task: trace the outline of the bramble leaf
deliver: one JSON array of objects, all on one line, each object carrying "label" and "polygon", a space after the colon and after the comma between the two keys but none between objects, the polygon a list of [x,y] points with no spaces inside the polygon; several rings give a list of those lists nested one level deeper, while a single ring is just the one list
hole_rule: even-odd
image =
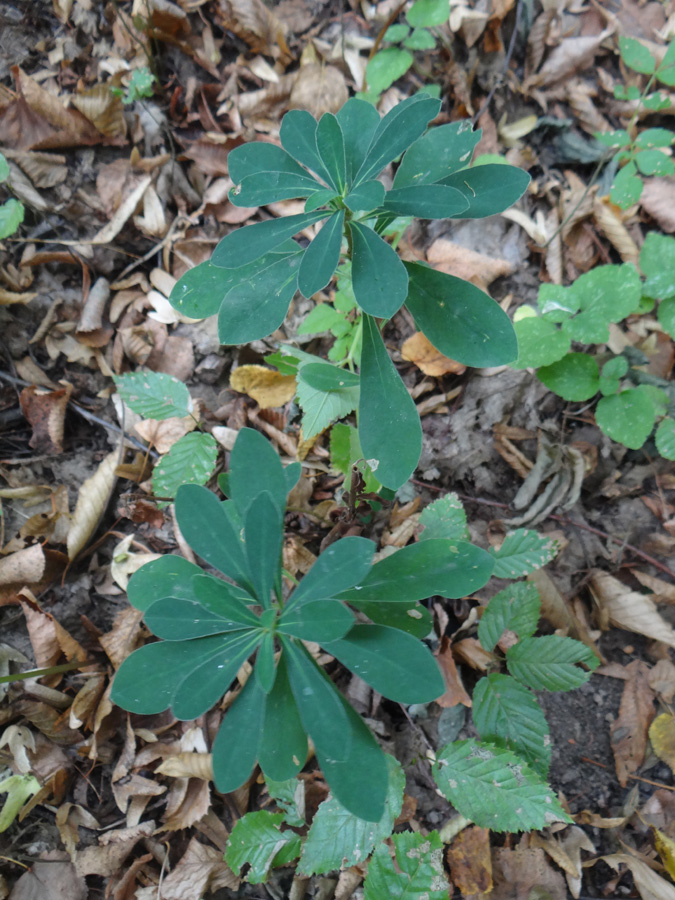
[{"label": "bramble leaf", "polygon": [[219,447],[212,435],[201,432],[192,432],[181,437],[160,460],[154,469],[152,479],[153,493],[159,497],[174,497],[180,486],[184,484],[193,484],[204,485],[215,471]]},{"label": "bramble leaf", "polygon": [[419,540],[435,539],[439,538],[454,541],[467,541],[469,537],[466,514],[463,506],[456,493],[449,493],[428,505],[423,511],[420,517],[420,525],[424,527],[419,536]]},{"label": "bramble leaf", "polygon": [[558,543],[554,540],[538,535],[535,531],[519,529],[507,535],[498,551],[491,547],[489,551],[495,560],[495,566],[493,572],[494,577],[503,578],[519,578],[541,568],[553,559],[558,551]]},{"label": "bramble leaf", "polygon": [[535,633],[540,614],[540,598],[536,586],[530,582],[519,582],[509,586],[491,598],[479,622],[478,635],[481,645],[489,652],[493,651],[505,631],[509,630],[516,633],[520,640]]},{"label": "bramble leaf", "polygon": [[290,830],[282,832],[279,827],[284,821],[283,813],[273,813],[263,810],[248,813],[237,821],[228,840],[225,856],[227,863],[237,875],[247,863],[250,867],[244,879],[252,884],[259,884],[265,881],[277,855],[282,849],[291,846],[292,854],[289,860],[288,851],[284,856],[288,861],[298,855],[300,850],[300,837]]},{"label": "bramble leaf", "polygon": [[[526,637],[507,650],[506,657],[509,673],[533,690],[568,691],[578,687],[589,679],[591,673],[599,664],[599,659],[586,645],[571,638],[554,635],[540,637]],[[585,664],[591,671],[580,669],[579,663]]]},{"label": "bramble leaf", "polygon": [[113,377],[120,395],[130,409],[145,418],[161,420],[171,417],[183,417],[191,414],[193,406],[187,387],[175,377],[164,373],[147,371],[149,372],[135,372]]},{"label": "bramble leaf", "polygon": [[449,895],[449,887],[443,865],[443,845],[436,831],[432,831],[427,836],[411,831],[393,835],[392,840],[396,856],[396,865],[392,860],[388,847],[383,842],[377,846],[368,867],[368,874],[364,884],[364,900],[380,900],[385,897],[394,900],[445,900]]}]

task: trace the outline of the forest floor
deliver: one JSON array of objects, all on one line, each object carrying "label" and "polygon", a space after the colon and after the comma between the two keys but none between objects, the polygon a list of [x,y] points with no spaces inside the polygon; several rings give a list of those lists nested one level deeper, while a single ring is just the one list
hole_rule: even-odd
[{"label": "forest floor", "polygon": [[[0,900],[104,897],[119,900],[234,898],[360,897],[363,869],[300,880],[290,868],[273,871],[267,885],[243,881],[222,862],[228,833],[243,812],[270,806],[262,778],[227,797],[213,789],[206,769],[181,769],[173,759],[192,750],[204,760],[221,716],[219,709],[189,724],[167,714],[131,720],[108,700],[111,675],[147,634],[124,595],[128,577],[151,554],[182,552],[169,508],[160,509],[150,500],[148,447],[163,453],[189,428],[181,419],[162,426],[121,419],[112,376],[144,366],[186,382],[207,426],[229,450],[233,433],[248,424],[265,432],[286,460],[299,452],[299,413],[293,403],[269,409],[229,385],[233,370],[259,364],[281,339],[290,340],[314,302],[297,298],[281,332],[245,347],[220,347],[214,321],[182,323],[166,299],[178,277],[209,256],[221,236],[258,218],[298,211],[294,200],[260,210],[235,208],[229,201],[228,150],[250,140],[277,141],[281,118],[289,108],[334,112],[364,84],[365,68],[387,25],[402,20],[404,3],[350,0],[110,0],[8,0],[0,10],[0,148],[10,164],[12,191],[27,207],[22,228],[0,247],[0,675],[80,659],[87,661],[65,673],[0,686],[0,777],[31,772],[43,786],[0,835]],[[423,416],[424,446],[416,476],[362,533],[393,547],[413,540],[420,513],[427,503],[453,490],[465,504],[472,540],[486,548],[502,539],[513,498],[543,447],[573,447],[583,452],[587,473],[580,491],[533,526],[560,543],[556,560],[534,576],[543,599],[543,631],[585,635],[603,662],[580,690],[541,696],[553,740],[552,785],[578,824],[541,833],[487,836],[474,857],[446,856],[455,896],[521,900],[605,897],[674,898],[674,856],[656,852],[653,829],[675,841],[674,740],[667,764],[647,739],[653,717],[672,710],[675,693],[675,467],[652,449],[628,451],[596,428],[591,405],[564,403],[526,369],[469,370],[443,359],[440,371],[412,338],[415,325],[404,310],[386,327],[385,341]],[[675,178],[648,178],[640,205],[623,212],[609,202],[593,133],[624,126],[632,111],[611,92],[628,77],[616,52],[621,34],[655,45],[672,35],[673,4],[519,0],[453,0],[449,23],[436,30],[436,47],[416,52],[414,65],[379,100],[381,113],[429,82],[440,87],[442,123],[470,117],[483,132],[477,153],[500,154],[533,176],[515,211],[484,220],[424,222],[405,233],[400,251],[481,286],[509,312],[536,301],[541,281],[565,285],[600,263],[635,261],[648,231],[675,232]],[[453,655],[455,701],[405,713],[337,670],[338,682],[407,771],[402,824],[420,831],[441,827],[454,812],[430,781],[426,749],[473,732],[465,717],[482,662],[466,642]],[[306,572],[328,530],[340,487],[324,435],[308,450],[283,553],[287,569]],[[504,586],[492,583],[474,598],[433,602],[439,638],[473,638],[471,610]],[[675,354],[672,340],[641,317],[621,326],[630,344],[650,348],[650,372],[670,380]],[[149,97],[133,101],[128,92],[131,72],[146,69],[156,77]],[[306,786],[316,805],[328,789],[309,763]],[[331,342],[302,336],[301,345],[325,354]],[[136,442],[120,446],[122,430]],[[117,452],[118,468],[104,465]]]}]

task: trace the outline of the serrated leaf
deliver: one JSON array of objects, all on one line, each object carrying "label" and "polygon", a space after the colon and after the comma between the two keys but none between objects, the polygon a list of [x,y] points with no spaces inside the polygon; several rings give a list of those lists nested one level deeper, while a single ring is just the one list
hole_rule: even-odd
[{"label": "serrated leaf", "polygon": [[519,529],[514,532],[508,533],[498,551],[491,547],[489,551],[495,560],[494,577],[505,578],[518,578],[528,574],[542,567],[555,558],[558,548],[557,541],[538,535],[535,531]]},{"label": "serrated leaf", "polygon": [[10,236],[15,233],[23,221],[25,212],[23,204],[14,198],[9,198],[0,208],[0,240]]},{"label": "serrated leaf", "polygon": [[265,221],[246,226],[233,231],[224,237],[214,250],[211,260],[214,265],[231,269],[244,266],[264,256],[310,225],[319,221],[327,216],[327,211],[319,210]]},{"label": "serrated leaf", "polygon": [[540,614],[540,598],[536,586],[530,582],[518,582],[501,591],[490,600],[480,620],[478,628],[478,637],[485,650],[492,652],[504,633],[507,629],[516,633],[519,639],[530,636],[535,632]]},{"label": "serrated leaf", "polygon": [[537,368],[557,362],[569,352],[571,345],[571,340],[565,333],[552,322],[538,316],[528,316],[514,321],[514,327],[518,344],[518,358],[510,364],[514,369]]},{"label": "serrated leaf", "polygon": [[601,398],[597,405],[595,414],[597,426],[612,439],[631,449],[639,449],[648,438],[654,426],[656,413],[650,393],[639,386],[614,395]]},{"label": "serrated leaf", "polygon": [[466,514],[463,506],[457,494],[453,492],[432,502],[423,511],[420,517],[420,525],[424,526],[419,536],[420,540],[435,539],[439,538],[454,541],[467,541],[469,537]]},{"label": "serrated leaf", "polygon": [[376,53],[367,64],[366,73],[368,88],[375,94],[380,94],[406,73],[413,63],[413,57],[411,53],[398,47],[390,47]]},{"label": "serrated leaf", "polygon": [[317,304],[309,313],[297,329],[297,334],[315,334],[343,327],[347,330],[349,327],[344,315],[333,307],[330,303],[321,302]]},{"label": "serrated leaf", "polygon": [[212,752],[214,782],[219,792],[226,793],[236,790],[249,778],[256,761],[263,729],[263,723],[267,699],[254,677],[250,677],[233,702],[222,723],[213,745]]},{"label": "serrated leaf", "polygon": [[354,295],[358,304],[367,314],[380,318],[391,318],[398,310],[405,300],[408,292],[408,273],[403,263],[394,249],[372,229],[354,222],[349,224],[353,242],[352,263],[352,278]]},{"label": "serrated leaf", "polygon": [[[509,648],[506,654],[507,665],[510,673],[521,682],[534,690],[567,691],[578,687],[589,679],[591,673],[599,664],[598,658],[589,647],[571,638],[554,635],[548,635],[541,637],[528,637]],[[578,667],[580,663],[586,664],[590,672]]]},{"label": "serrated leaf", "polygon": [[395,820],[401,812],[405,782],[405,776],[399,763],[392,756],[387,756],[388,784],[384,813],[378,822],[374,823],[366,821],[350,812],[334,797],[330,797],[320,805],[307,835],[297,870],[304,875],[321,874],[337,869],[342,869],[361,863],[369,857],[375,845],[384,840],[392,833]]},{"label": "serrated leaf", "polygon": [[453,187],[461,192],[466,198],[468,205],[460,214],[460,218],[482,218],[500,213],[512,206],[525,193],[531,177],[523,170],[511,165],[497,165],[485,164],[462,170],[442,179],[441,184]]},{"label": "serrated leaf", "polygon": [[433,832],[426,835],[410,832],[403,832],[392,837],[396,858],[396,865],[392,859],[386,843],[378,845],[369,864],[367,877],[364,886],[364,900],[380,900],[385,897],[394,900],[445,900],[449,895],[449,887],[443,865],[443,845],[437,833]]},{"label": "serrated leaf", "polygon": [[266,776],[265,780],[269,795],[282,810],[286,823],[294,827],[302,827],[305,823],[305,782],[294,777],[280,781],[275,780]]},{"label": "serrated leaf", "polygon": [[363,342],[361,358],[361,383],[359,401],[359,437],[366,459],[378,459],[378,466],[374,470],[377,478],[384,486],[396,490],[409,478],[417,465],[421,451],[422,441],[421,425],[415,404],[397,372],[386,350],[377,324],[371,316],[363,315]]},{"label": "serrated leaf", "polygon": [[517,341],[513,327],[507,315],[492,298],[469,282],[416,263],[405,263],[409,276],[409,290],[406,305],[414,317],[417,326],[442,354],[462,364],[476,367],[493,366],[512,362],[518,355]]},{"label": "serrated leaf", "polygon": [[543,778],[547,777],[551,759],[551,746],[548,727],[544,713],[530,691],[510,676],[494,673],[480,679],[474,688],[472,714],[474,724],[482,740],[504,746],[515,753]]},{"label": "serrated leaf", "polygon": [[305,252],[300,265],[298,275],[298,288],[304,296],[309,298],[322,289],[329,283],[339,262],[343,234],[344,216],[344,209],[332,215],[324,224]]},{"label": "serrated leaf", "polygon": [[655,438],[657,449],[661,456],[670,460],[675,460],[675,420],[668,418],[664,418],[660,423],[656,432]]},{"label": "serrated leaf", "polygon": [[512,751],[489,744],[482,744],[472,739],[451,743],[441,750],[431,771],[437,784],[444,795],[461,814],[478,825],[499,832],[505,831],[514,832],[540,829],[557,821],[572,822],[547,784]]},{"label": "serrated leaf", "polygon": [[163,420],[172,417],[182,417],[192,414],[193,406],[187,387],[173,376],[163,373],[151,371],[130,373],[113,377],[120,395],[129,408],[145,418]]},{"label": "serrated leaf", "polygon": [[279,827],[284,821],[283,813],[273,813],[266,810],[248,813],[237,821],[228,840],[225,856],[227,863],[234,872],[239,874],[246,863],[250,867],[244,879],[252,884],[258,884],[265,881],[279,851],[296,837],[295,833],[289,830],[282,832]]},{"label": "serrated leaf", "polygon": [[303,436],[306,440],[321,432],[338,419],[344,418],[355,409],[359,401],[360,390],[359,386],[349,386],[336,390],[325,391],[316,389],[302,379],[302,367],[298,371],[297,400],[303,411]]},{"label": "serrated leaf", "polygon": [[588,354],[580,353],[569,353],[560,360],[552,364],[538,369],[537,374],[538,379],[547,387],[563,399],[571,401],[584,401],[594,396],[599,391],[599,369],[595,358]]},{"label": "serrated leaf", "polygon": [[209,480],[216,466],[219,444],[210,434],[193,432],[183,436],[171,448],[167,454],[162,457],[155,467],[152,480],[153,492],[157,497],[174,497],[179,487],[185,484],[194,484],[203,485]]}]

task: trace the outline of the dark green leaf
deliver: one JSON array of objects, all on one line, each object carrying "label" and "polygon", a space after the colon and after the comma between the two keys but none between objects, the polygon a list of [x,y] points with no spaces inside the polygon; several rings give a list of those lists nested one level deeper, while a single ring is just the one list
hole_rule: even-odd
[{"label": "dark green leaf", "polygon": [[375,564],[369,574],[356,587],[332,594],[336,598],[344,601],[393,602],[401,603],[420,600],[436,595],[452,598],[460,598],[471,594],[485,585],[491,576],[494,562],[486,551],[467,543],[437,539],[430,539],[406,546]]},{"label": "dark green leaf", "polygon": [[481,739],[496,744],[501,744],[518,755],[542,777],[546,779],[551,759],[551,748],[548,726],[543,711],[530,691],[510,676],[499,674],[491,674],[478,680],[472,696],[473,705],[472,710],[473,721]]},{"label": "dark green leaf", "polygon": [[[639,260],[640,268],[646,279],[643,285],[643,295],[655,299],[664,299],[673,297],[675,293],[675,239],[671,236],[652,231],[647,234],[641,250]],[[661,319],[660,313],[663,308],[663,303],[659,307],[659,319],[672,338],[675,334],[675,327]]]},{"label": "dark green leaf", "polygon": [[590,399],[599,391],[599,369],[595,358],[588,354],[580,353],[569,353],[560,360],[550,365],[540,368],[537,372],[537,377],[552,391],[566,400],[578,402]]},{"label": "dark green leaf", "polygon": [[267,698],[256,682],[256,678],[251,675],[227,712],[216,737],[212,750],[212,760],[215,786],[221,793],[228,793],[237,789],[248,779],[257,759],[262,732]]},{"label": "dark green leaf", "polygon": [[328,599],[309,601],[288,611],[283,611],[278,624],[278,631],[306,641],[312,641],[322,644],[344,637],[354,624],[354,617],[341,602]]},{"label": "dark green leaf", "polygon": [[452,541],[467,541],[469,537],[466,514],[463,505],[456,493],[451,493],[434,501],[425,508],[420,517],[420,523],[423,527],[419,540],[438,539],[446,539]]},{"label": "dark green leaf", "polygon": [[289,681],[285,654],[282,653],[277,669],[277,674],[274,686],[267,699],[263,733],[258,756],[261,767],[266,776],[276,781],[282,781],[294,777],[303,767],[307,758],[308,747],[307,740],[293,696]]},{"label": "dark green leaf", "polygon": [[438,219],[458,217],[469,208],[469,200],[461,191],[443,184],[422,184],[390,190],[386,193],[385,198],[384,208],[399,215],[409,215],[427,219]]},{"label": "dark green leaf", "polygon": [[[599,660],[592,650],[584,644],[571,638],[554,635],[540,637],[528,637],[509,648],[506,654],[507,664],[510,674],[533,690],[568,691],[578,687],[589,679],[591,673],[599,664]],[[591,671],[580,669],[579,663],[585,664]]]},{"label": "dark green leaf", "polygon": [[340,125],[336,117],[328,111],[321,118],[316,129],[316,145],[319,156],[330,178],[330,183],[337,193],[342,193],[346,183],[346,165],[344,139]]},{"label": "dark green leaf", "polygon": [[164,373],[163,372],[135,372],[113,377],[120,396],[131,410],[146,418],[162,420],[172,417],[184,417],[193,412],[193,405],[187,387],[173,376]]},{"label": "dark green leaf", "polygon": [[265,881],[279,851],[296,837],[295,833],[289,830],[282,832],[279,827],[282,823],[284,818],[282,813],[274,813],[264,810],[248,813],[237,821],[229,838],[225,855],[226,862],[237,875],[245,864],[251,866],[245,878],[250,884],[257,884]]},{"label": "dark green leaf", "polygon": [[215,615],[230,618],[234,621],[239,621],[251,627],[256,627],[259,623],[259,618],[247,608],[257,603],[256,599],[236,586],[198,570],[199,574],[194,576],[191,583],[192,595],[188,599],[196,600],[207,610]]},{"label": "dark green leaf", "polygon": [[491,598],[479,622],[478,635],[481,644],[488,652],[492,652],[506,630],[515,632],[519,639],[531,636],[536,630],[540,613],[540,598],[536,586],[530,582],[518,582],[508,587]]},{"label": "dark green leaf", "polygon": [[414,142],[403,158],[395,176],[393,184],[394,188],[435,183],[469,164],[474,149],[480,139],[481,131],[473,131],[471,120],[464,120],[434,128]]},{"label": "dark green leaf", "polygon": [[302,176],[283,172],[270,172],[252,175],[244,179],[230,191],[229,198],[233,205],[239,207],[252,207],[265,205],[283,200],[309,197],[320,189],[321,185],[306,173]]},{"label": "dark green leaf", "polygon": [[287,494],[290,490],[285,472],[278,455],[271,444],[260,432],[250,428],[242,428],[238,434],[230,455],[230,482],[229,495],[234,502],[240,515],[244,516],[253,499],[261,493],[267,491],[271,495],[276,506],[282,511],[285,507]]},{"label": "dark green leaf", "polygon": [[375,94],[379,94],[388,88],[408,71],[414,60],[412,54],[406,50],[398,47],[389,47],[376,53],[368,62],[366,70],[367,83],[369,90]]},{"label": "dark green leaf", "polygon": [[359,403],[359,438],[366,458],[379,460],[377,468],[373,466],[377,479],[386,487],[396,490],[410,477],[418,463],[422,444],[421,426],[415,404],[397,372],[388,354],[376,323],[369,315],[363,315],[363,342],[361,360],[361,383]]},{"label": "dark green leaf", "polygon": [[461,218],[482,218],[502,212],[512,206],[524,193],[530,181],[530,176],[524,171],[512,165],[494,165],[486,164],[457,172],[443,179],[440,183],[455,188],[464,194],[469,206],[461,214]]},{"label": "dark green leaf", "polygon": [[394,249],[372,229],[362,224],[351,222],[350,227],[353,243],[352,266],[352,277],[354,294],[358,304],[367,314],[380,318],[391,318],[398,310],[406,299],[408,288],[408,274],[403,263]]},{"label": "dark green leaf", "polygon": [[381,182],[373,180],[369,181],[363,183],[353,190],[346,196],[344,201],[347,207],[354,212],[361,211],[369,211],[381,207],[384,201],[385,189]]},{"label": "dark green leaf", "polygon": [[283,514],[267,490],[257,495],[250,504],[245,516],[245,545],[249,573],[257,596],[264,608],[269,608],[271,604],[271,592],[280,568],[283,537]]},{"label": "dark green leaf", "polygon": [[622,356],[617,356],[607,361],[603,366],[599,381],[599,388],[604,397],[616,394],[619,390],[621,379],[625,376],[628,370],[628,362],[626,358]]},{"label": "dark green leaf", "polygon": [[181,532],[194,551],[212,566],[231,578],[246,589],[250,589],[250,578],[246,565],[243,544],[234,529],[221,503],[213,493],[204,487],[196,485],[183,485],[177,491],[175,503],[176,518]]},{"label": "dark green leaf", "polygon": [[445,686],[438,664],[426,646],[420,641],[408,634],[397,629],[381,625],[355,625],[347,637],[337,641],[322,643],[325,649],[382,695],[397,702],[408,704],[430,702],[444,693]]},{"label": "dark green leaf", "polygon": [[[241,666],[249,657],[262,638],[258,629],[245,632],[237,632],[212,638],[203,638],[196,641],[184,642],[188,647],[209,641],[217,641],[219,646],[212,651],[210,657],[195,666],[183,665],[183,678],[175,690],[171,705],[172,711],[176,718],[189,721],[205,713],[225,694]],[[172,644],[169,646],[182,646],[185,644]]]},{"label": "dark green leaf", "polygon": [[675,297],[671,296],[662,301],[659,305],[657,313],[657,317],[659,322],[664,329],[671,337],[675,338]]},{"label": "dark green leaf", "polygon": [[200,264],[185,272],[172,289],[169,300],[173,308],[183,315],[194,318],[206,318],[217,313],[227,293],[238,281],[240,269],[225,269],[215,266],[210,260]]},{"label": "dark green leaf", "polygon": [[441,353],[462,364],[478,367],[502,365],[514,361],[518,354],[516,336],[509,318],[494,300],[471,283],[416,263],[405,263],[409,276],[409,291],[406,305],[414,317],[418,327]]},{"label": "dark green leaf", "polygon": [[189,671],[212,657],[222,647],[223,641],[222,635],[192,641],[178,642],[158,642],[146,645],[135,651],[123,661],[114,679],[111,694],[112,702],[126,710],[139,714],[148,715],[162,712],[169,707],[179,686]]},{"label": "dark green leaf", "polygon": [[304,211],[308,213],[325,206],[330,203],[331,200],[335,199],[335,191],[332,189],[326,189],[317,191],[309,196],[305,204]]},{"label": "dark green leaf", "polygon": [[336,391],[351,387],[359,387],[359,376],[345,369],[337,367],[327,363],[318,362],[304,365],[298,371],[298,379],[316,390],[328,392]]},{"label": "dark green leaf", "polygon": [[330,179],[319,157],[316,146],[316,138],[317,122],[311,114],[304,110],[292,110],[283,117],[280,132],[280,137],[282,145],[292,156],[317,174],[329,185]]},{"label": "dark green leaf", "polygon": [[504,831],[515,832],[542,828],[555,822],[571,822],[548,785],[513,752],[493,745],[480,743],[472,739],[455,742],[444,747],[438,755],[432,771],[436,783],[458,812],[478,825],[499,832]]},{"label": "dark green leaf", "polygon": [[302,474],[302,463],[298,462],[292,462],[286,466],[283,470],[286,487],[286,493],[288,494],[298,483]]},{"label": "dark green leaf", "polygon": [[342,130],[344,140],[347,170],[347,183],[351,184],[357,171],[362,165],[374,134],[380,123],[380,116],[375,107],[369,102],[355,98],[350,98],[336,114]]},{"label": "dark green leaf", "polygon": [[275,648],[274,635],[270,632],[266,632],[263,636],[258,649],[254,671],[254,675],[260,688],[268,695],[273,688],[277,672],[274,656],[275,654]]},{"label": "dark green leaf", "polygon": [[224,237],[217,246],[212,256],[212,264],[228,268],[242,267],[249,263],[259,259],[308,226],[317,222],[326,217],[327,211],[318,211],[274,219],[238,228]]},{"label": "dark green leaf", "polygon": [[311,737],[317,749],[329,754],[332,758],[343,760],[348,757],[351,746],[351,732],[340,694],[332,683],[308,654],[304,646],[282,635],[281,640],[287,663],[289,680],[301,720],[306,733]]},{"label": "dark green leaf", "polygon": [[207,609],[198,602],[193,600],[173,598],[167,598],[151,603],[144,616],[145,623],[152,633],[164,640],[171,641],[189,640],[222,633],[249,629],[258,625],[257,617],[242,603],[235,604],[234,616],[219,615]]},{"label": "dark green leaf", "polygon": [[416,94],[400,103],[387,113],[376,128],[365,158],[355,177],[355,185],[371,179],[413,143],[425,130],[429,122],[437,115],[440,108],[440,102],[423,94]]},{"label": "dark green leaf", "polygon": [[553,539],[538,535],[535,531],[519,529],[506,535],[499,550],[491,548],[489,552],[495,558],[494,577],[503,578],[519,578],[541,568],[556,557],[559,547],[558,542]]},{"label": "dark green leaf", "polygon": [[404,832],[393,835],[392,840],[396,857],[396,864],[392,859],[389,849],[384,842],[377,846],[369,863],[367,876],[364,885],[364,900],[433,900],[445,900],[451,895],[443,864],[443,845],[437,832],[426,833]]},{"label": "dark green leaf", "polygon": [[270,173],[283,173],[295,175],[304,178],[309,178],[308,174],[292,157],[286,150],[271,143],[261,141],[241,145],[230,151],[227,162],[229,174],[235,185],[241,183],[245,178]]},{"label": "dark green leaf", "polygon": [[344,210],[340,210],[332,215],[323,226],[306,250],[301,262],[298,275],[298,287],[302,294],[308,298],[325,287],[331,280],[339,261],[343,234]]},{"label": "dark green leaf", "polygon": [[129,582],[127,597],[130,604],[143,612],[157,600],[172,597],[194,600],[195,598],[192,582],[193,576],[203,574],[202,569],[182,557],[167,554],[155,560],[148,562],[133,574]]},{"label": "dark green leaf", "polygon": [[350,605],[354,607],[363,613],[376,624],[386,625],[403,631],[419,639],[424,638],[429,635],[433,627],[432,617],[428,609],[416,602],[400,603],[375,602],[350,600]]},{"label": "dark green leaf", "polygon": [[311,600],[318,600],[332,597],[365,579],[371,568],[375,545],[372,541],[359,537],[346,537],[328,546],[320,555],[294,591],[285,606],[286,613],[297,606]]}]

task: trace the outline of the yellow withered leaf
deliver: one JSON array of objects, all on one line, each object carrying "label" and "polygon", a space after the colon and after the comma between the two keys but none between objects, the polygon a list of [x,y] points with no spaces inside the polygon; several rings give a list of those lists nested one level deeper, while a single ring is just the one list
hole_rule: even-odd
[{"label": "yellow withered leaf", "polygon": [[275,370],[259,365],[252,365],[239,366],[232,374],[230,380],[230,386],[237,391],[248,395],[257,402],[262,409],[277,407],[283,406],[294,397],[296,390],[296,381],[294,375],[284,375]]},{"label": "yellow withered leaf", "polygon": [[656,849],[669,875],[675,880],[675,841],[663,832],[654,827],[653,832]]},{"label": "yellow withered leaf", "polygon": [[659,758],[670,766],[671,770],[675,771],[675,716],[671,713],[664,713],[654,719],[649,729],[649,737],[654,751]]}]

